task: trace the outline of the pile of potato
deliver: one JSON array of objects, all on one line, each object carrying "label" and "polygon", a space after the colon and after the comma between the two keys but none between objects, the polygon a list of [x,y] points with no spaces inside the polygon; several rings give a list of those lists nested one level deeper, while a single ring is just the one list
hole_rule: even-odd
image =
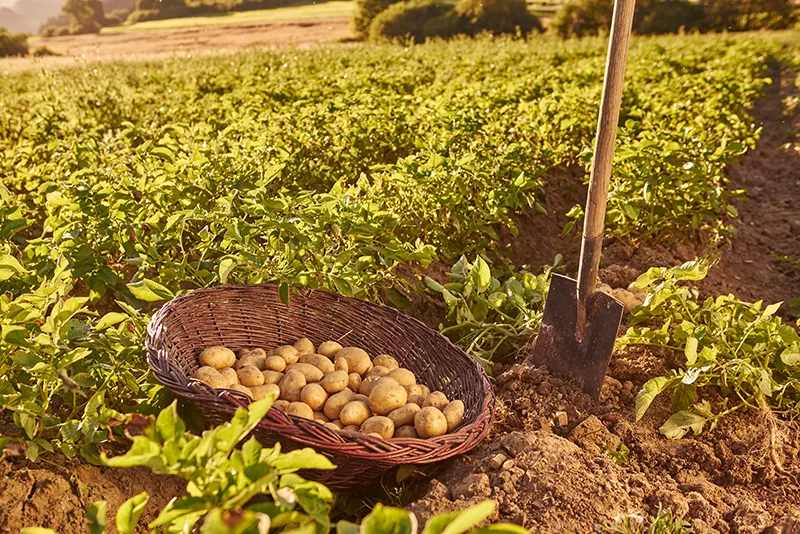
[{"label": "pile of potato", "polygon": [[266,351],[260,348],[240,350],[238,359],[233,351],[223,346],[207,347],[199,356],[200,367],[192,376],[214,388],[226,388],[242,392],[257,401],[273,393],[279,398],[272,407],[293,415],[321,422],[333,429],[358,432],[386,439],[394,437],[429,438],[452,432],[461,424],[464,414],[464,403],[460,400],[448,400],[445,394],[417,383],[416,377],[410,370],[400,367],[396,359],[386,353],[371,359],[367,352],[357,347],[343,347],[335,341],[325,341],[315,348],[310,339],[304,338],[291,345],[285,345]]}]

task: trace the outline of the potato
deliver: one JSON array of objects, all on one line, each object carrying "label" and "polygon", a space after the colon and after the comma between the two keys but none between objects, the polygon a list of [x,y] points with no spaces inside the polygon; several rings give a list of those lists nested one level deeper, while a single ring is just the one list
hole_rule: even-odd
[{"label": "potato", "polygon": [[197,369],[192,375],[192,377],[214,388],[227,388],[231,383],[215,368],[208,366],[204,366]]},{"label": "potato", "polygon": [[349,374],[349,366],[346,359],[339,357],[341,358],[336,358],[334,361],[334,369],[337,371],[341,370],[342,371]]},{"label": "potato", "polygon": [[280,399],[295,402],[300,400],[301,391],[307,383],[305,376],[297,370],[288,370],[280,381],[279,385],[281,392]]},{"label": "potato", "polygon": [[332,359],[337,352],[342,349],[342,346],[338,343],[334,341],[325,341],[318,346],[317,353]]},{"label": "potato", "polygon": [[272,408],[274,408],[281,411],[286,411],[290,403],[289,401],[285,400],[278,400],[273,403]]},{"label": "potato", "polygon": [[383,416],[387,415],[391,412],[406,405],[407,399],[407,393],[404,388],[392,380],[381,379],[374,387],[369,395],[369,408],[377,415]]},{"label": "potato", "polygon": [[224,379],[228,381],[228,385],[240,383],[237,373],[233,368],[228,367],[219,371],[219,373]]},{"label": "potato", "polygon": [[332,420],[339,419],[340,413],[343,407],[352,400],[354,393],[348,389],[342,391],[335,394],[331,395],[325,404],[323,411],[328,418]]},{"label": "potato", "polygon": [[416,384],[416,378],[412,372],[406,369],[399,368],[391,371],[385,376],[387,376],[395,380],[399,384],[404,387],[409,385]]},{"label": "potato", "polygon": [[369,376],[361,381],[359,386],[358,393],[369,396],[372,390],[378,382],[380,380],[385,377]]},{"label": "potato", "polygon": [[451,432],[460,425],[465,413],[465,407],[463,401],[459,400],[454,400],[447,404],[447,405],[443,411],[444,416],[447,421],[447,433]]},{"label": "potato", "polygon": [[402,426],[403,427],[396,428],[395,432],[394,437],[401,438],[417,438],[419,437],[414,427],[410,425]]},{"label": "potato", "polygon": [[356,373],[348,373],[348,387],[354,392],[359,392],[360,386],[362,379],[360,375]]},{"label": "potato", "polygon": [[342,409],[339,415],[339,419],[346,425],[352,425],[359,426],[371,416],[368,405],[363,402],[357,401],[352,402],[348,402]]},{"label": "potato", "polygon": [[249,354],[242,357],[235,363],[234,367],[237,371],[246,366],[253,366],[262,371],[266,369],[265,364],[265,358],[255,354]]},{"label": "potato", "polygon": [[359,427],[354,425],[347,425],[342,428],[343,431],[356,432],[360,431],[359,430]]},{"label": "potato", "polygon": [[261,370],[260,370],[254,366],[248,365],[239,369],[237,375],[241,384],[248,387],[256,386],[260,386],[264,384],[264,376]]},{"label": "potato", "polygon": [[340,427],[337,426],[330,422],[326,422],[325,421],[324,426],[332,430],[336,431],[340,430]]},{"label": "potato", "polygon": [[222,369],[228,367],[232,367],[236,361],[236,357],[233,351],[223,346],[214,346],[204,349],[199,356],[199,362],[201,366],[208,366],[217,369]]},{"label": "potato", "polygon": [[328,394],[321,385],[315,383],[306,385],[301,391],[300,397],[302,402],[306,403],[308,405],[315,411],[321,410],[325,404],[328,398]]},{"label": "potato", "polygon": [[365,395],[361,394],[355,394],[352,399],[352,401],[360,401],[366,403],[368,406],[369,402],[369,397]]},{"label": "potato", "polygon": [[422,407],[423,404],[425,399],[423,396],[419,395],[409,395],[407,401],[408,404],[412,404],[412,403]]},{"label": "potato", "polygon": [[442,435],[447,432],[447,420],[441,411],[437,408],[432,406],[422,408],[415,416],[414,421],[415,429],[420,438],[425,439]]},{"label": "potato", "polygon": [[264,377],[264,384],[278,384],[284,376],[284,373],[280,372],[272,371],[263,371],[262,373]]},{"label": "potato", "polygon": [[375,366],[366,374],[369,376],[377,376],[381,377],[385,376],[391,371],[387,368],[382,366]]},{"label": "potato", "polygon": [[308,405],[302,402],[291,402],[285,411],[288,414],[293,415],[307,419],[312,420],[314,416],[313,411]]},{"label": "potato", "polygon": [[362,349],[355,347],[345,347],[338,351],[335,355],[336,358],[341,357],[346,359],[348,363],[349,372],[354,372],[362,375],[370,369],[372,363],[367,352]]},{"label": "potato", "polygon": [[374,358],[373,363],[376,366],[381,366],[389,369],[390,371],[399,368],[399,364],[395,358],[387,354],[381,354]]},{"label": "potato", "polygon": [[301,338],[295,342],[293,346],[297,352],[300,356],[307,354],[314,354],[315,350],[313,343],[307,338]]},{"label": "potato", "polygon": [[317,354],[306,354],[301,356],[298,361],[301,363],[305,363],[310,364],[318,368],[325,374],[335,371],[334,365],[327,357]]},{"label": "potato", "polygon": [[277,372],[283,372],[287,365],[286,360],[279,356],[274,355],[265,359],[265,369]]},{"label": "potato", "polygon": [[318,382],[323,377],[323,372],[319,368],[307,363],[295,363],[287,366],[287,372],[293,370],[301,373],[305,378],[307,383]]},{"label": "potato", "polygon": [[429,395],[430,395],[431,391],[426,385],[422,384],[417,384],[420,388],[421,392],[420,395],[425,398]]},{"label": "potato", "polygon": [[331,421],[331,424],[335,425],[338,429],[342,429],[345,425],[338,419]]},{"label": "potato", "polygon": [[253,400],[261,400],[265,398],[270,395],[274,395],[276,400],[280,395],[280,388],[275,384],[267,384],[250,388],[253,394]]},{"label": "potato", "polygon": [[253,392],[247,387],[240,384],[233,384],[227,389],[229,389],[243,393],[252,399],[253,397]]},{"label": "potato", "polygon": [[409,397],[415,395],[420,395],[422,394],[422,390],[418,384],[413,384],[405,386],[406,391]]},{"label": "potato", "polygon": [[297,363],[299,356],[298,352],[293,346],[289,345],[286,345],[275,348],[272,355],[279,356],[285,360],[288,366],[292,364]]},{"label": "potato", "polygon": [[423,408],[432,406],[435,407],[441,411],[447,406],[449,402],[445,394],[439,391],[435,391],[426,397],[424,402],[422,406]]},{"label": "potato", "polygon": [[620,301],[623,305],[625,312],[630,313],[637,307],[643,305],[643,299],[638,297],[630,291],[621,288],[613,289],[613,297]]},{"label": "potato", "polygon": [[348,382],[348,374],[344,371],[335,371],[325,375],[320,382],[320,384],[329,395],[346,389]]},{"label": "potato", "polygon": [[386,440],[394,436],[395,424],[390,418],[382,416],[372,416],[362,423],[360,430],[362,433],[369,434],[375,433]]},{"label": "potato", "polygon": [[646,300],[647,294],[647,290],[637,286],[635,281],[628,284],[627,290],[633,294],[636,298],[642,301]]},{"label": "potato", "polygon": [[324,415],[324,413],[320,411],[314,411],[313,413],[313,417],[315,421],[319,421],[325,423],[326,423],[330,420]]},{"label": "potato", "polygon": [[394,422],[395,427],[399,427],[409,425],[413,425],[415,415],[421,408],[416,404],[407,404],[404,406],[394,410],[387,415]]}]

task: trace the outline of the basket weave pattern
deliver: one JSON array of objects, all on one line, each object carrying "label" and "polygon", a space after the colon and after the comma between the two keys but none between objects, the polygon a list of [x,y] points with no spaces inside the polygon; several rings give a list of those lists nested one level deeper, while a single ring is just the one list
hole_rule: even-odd
[{"label": "basket weave pattern", "polygon": [[198,367],[197,355],[208,346],[223,345],[233,350],[260,347],[267,349],[308,337],[317,346],[325,340],[337,340],[344,346],[362,346],[371,356],[389,352],[404,367],[414,372],[419,382],[465,403],[465,413],[462,425],[452,433],[430,439],[396,438],[385,440],[356,433],[333,430],[321,424],[271,409],[253,433],[265,446],[280,442],[285,450],[310,447],[327,456],[338,468],[333,471],[306,471],[302,475],[339,488],[360,485],[376,479],[397,465],[437,462],[471,450],[487,435],[493,421],[494,395],[483,369],[470,357],[444,337],[417,320],[394,309],[324,291],[316,290],[292,295],[288,306],[280,301],[277,285],[266,284],[253,286],[227,286],[197,290],[172,300],[157,312],[148,327],[146,342],[148,361],[157,380],[182,398],[193,401],[208,423],[216,425],[229,420],[237,406],[246,406],[250,400],[245,394],[230,390],[217,390],[189,377]]}]

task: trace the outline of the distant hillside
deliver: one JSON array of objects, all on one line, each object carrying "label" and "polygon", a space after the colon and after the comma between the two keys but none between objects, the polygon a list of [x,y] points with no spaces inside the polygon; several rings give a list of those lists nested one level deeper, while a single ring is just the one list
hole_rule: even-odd
[{"label": "distant hillside", "polygon": [[[4,27],[12,31],[37,33],[41,25],[49,19],[59,15],[65,0],[17,0],[11,8],[0,8],[0,27]],[[107,13],[118,9],[134,9],[136,0],[102,0]]]}]

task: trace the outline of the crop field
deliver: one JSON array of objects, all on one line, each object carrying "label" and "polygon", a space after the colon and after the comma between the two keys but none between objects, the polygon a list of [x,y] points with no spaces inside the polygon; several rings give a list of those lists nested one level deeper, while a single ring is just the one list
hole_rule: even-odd
[{"label": "crop field", "polygon": [[[627,317],[600,401],[591,400],[572,384],[525,365],[518,354],[538,331],[550,272],[575,274],[577,242],[602,85],[606,40],[597,38],[570,40],[459,39],[416,46],[378,45],[239,53],[234,55],[88,65],[4,76],[0,88],[0,420],[0,532],[39,526],[70,533],[115,522],[120,532],[190,528],[205,517],[204,532],[220,532],[238,509],[241,532],[263,532],[263,517],[271,518],[273,532],[328,532],[339,518],[358,523],[364,515],[404,532],[407,508],[421,519],[473,505],[459,517],[464,529],[427,532],[464,532],[485,518],[498,523],[485,532],[690,532],[758,532],[799,511],[800,338],[794,320],[800,315],[797,216],[798,189],[793,177],[800,56],[794,34],[639,38],[632,41],[606,223],[608,252],[600,275],[605,283],[642,296]],[[374,491],[337,493],[299,478],[294,470],[331,463],[316,452],[272,452],[253,441],[233,450],[270,406],[257,402],[230,423],[198,438],[190,404],[178,403],[150,374],[143,343],[150,317],[166,300],[202,287],[276,282],[285,301],[299,288],[323,289],[395,307],[441,330],[491,374],[498,394],[497,425],[483,446],[437,469],[405,470]],[[34,491],[39,480],[59,480],[72,513],[47,508],[48,495]],[[760,224],[757,214],[772,217],[752,245],[736,243]],[[161,414],[145,434],[131,434],[131,426]],[[771,275],[766,281],[749,262],[755,257]],[[270,505],[245,503],[265,493]],[[337,532],[352,532],[356,525],[340,523]],[[24,493],[39,504],[23,507]]]}]

